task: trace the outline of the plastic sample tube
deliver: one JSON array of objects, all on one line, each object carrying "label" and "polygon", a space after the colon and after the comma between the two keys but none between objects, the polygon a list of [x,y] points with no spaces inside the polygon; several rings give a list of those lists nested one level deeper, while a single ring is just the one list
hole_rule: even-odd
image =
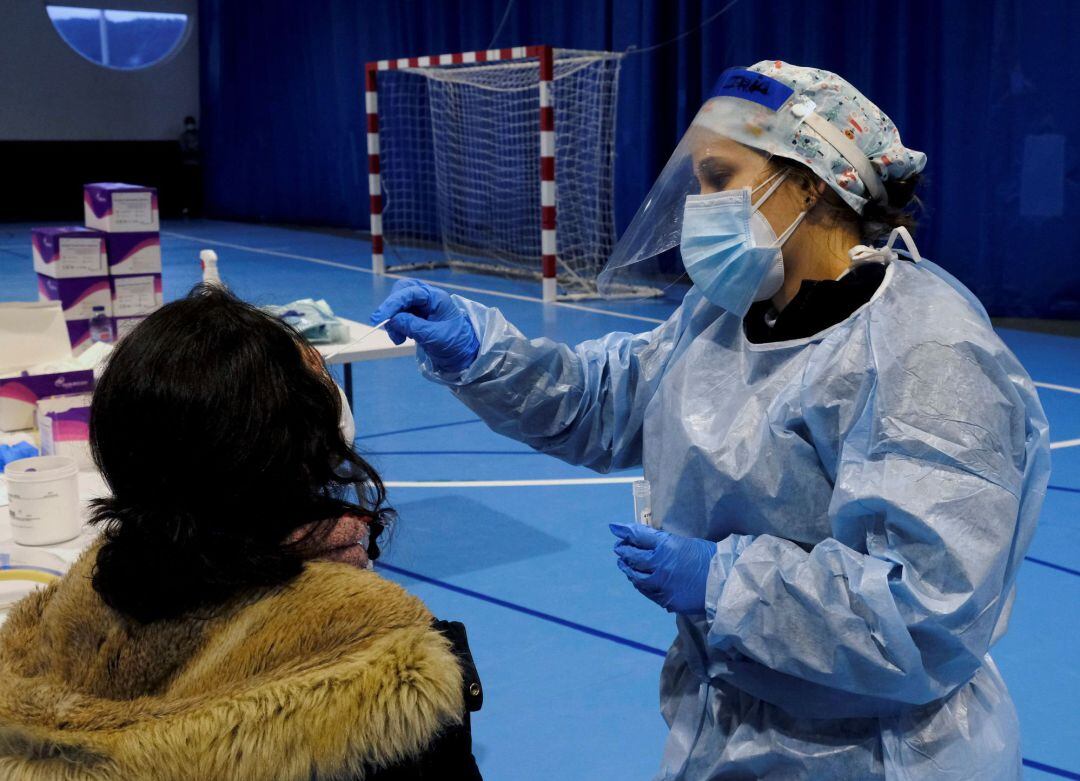
[{"label": "plastic sample tube", "polygon": [[632,483],[633,496],[634,500],[635,520],[637,523],[649,526],[654,527],[651,508],[651,490],[649,481],[643,479]]}]

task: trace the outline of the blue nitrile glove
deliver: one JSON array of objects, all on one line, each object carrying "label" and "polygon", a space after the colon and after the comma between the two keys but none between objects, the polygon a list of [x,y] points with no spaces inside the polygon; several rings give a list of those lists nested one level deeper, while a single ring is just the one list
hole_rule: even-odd
[{"label": "blue nitrile glove", "polygon": [[386,331],[395,344],[400,344],[407,338],[413,338],[429,357],[437,370],[449,373],[462,371],[472,364],[479,350],[479,342],[469,318],[455,305],[447,292],[414,279],[403,279],[395,283],[390,294],[369,318],[370,325],[375,325],[389,318]]},{"label": "blue nitrile glove", "polygon": [[705,615],[706,588],[712,559],[718,549],[716,543],[697,538],[684,537],[641,525],[626,525],[610,524],[609,528],[619,540],[614,549],[618,557],[617,564],[638,591],[670,612],[688,615]]},{"label": "blue nitrile glove", "polygon": [[20,459],[37,456],[39,454],[37,448],[27,442],[19,442],[13,445],[0,444],[0,473],[4,472],[7,464]]}]

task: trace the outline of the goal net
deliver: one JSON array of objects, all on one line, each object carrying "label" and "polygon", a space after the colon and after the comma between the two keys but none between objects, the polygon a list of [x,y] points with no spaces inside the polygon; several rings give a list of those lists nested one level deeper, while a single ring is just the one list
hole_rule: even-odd
[{"label": "goal net", "polygon": [[595,295],[595,281],[614,245],[613,192],[614,140],[620,54],[523,46],[518,48],[383,61],[367,65],[368,148],[371,174],[373,250],[376,272],[448,266],[544,279],[545,298]]}]

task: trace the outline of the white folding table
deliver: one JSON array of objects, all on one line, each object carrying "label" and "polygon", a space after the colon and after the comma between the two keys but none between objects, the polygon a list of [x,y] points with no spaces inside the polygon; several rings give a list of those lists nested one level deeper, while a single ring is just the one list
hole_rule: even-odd
[{"label": "white folding table", "polygon": [[383,329],[374,332],[370,326],[342,318],[349,329],[349,341],[315,346],[328,365],[343,365],[344,375],[344,393],[353,406],[353,387],[352,364],[358,362],[413,355],[415,351],[415,343],[411,340],[407,340],[401,345],[395,345]]}]

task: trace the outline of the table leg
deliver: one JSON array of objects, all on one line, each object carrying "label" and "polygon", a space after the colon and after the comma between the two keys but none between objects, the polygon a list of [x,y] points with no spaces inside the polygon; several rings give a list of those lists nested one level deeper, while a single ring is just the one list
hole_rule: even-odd
[{"label": "table leg", "polygon": [[343,364],[344,379],[344,392],[346,396],[351,410],[353,409],[353,384],[352,363],[351,362]]}]

